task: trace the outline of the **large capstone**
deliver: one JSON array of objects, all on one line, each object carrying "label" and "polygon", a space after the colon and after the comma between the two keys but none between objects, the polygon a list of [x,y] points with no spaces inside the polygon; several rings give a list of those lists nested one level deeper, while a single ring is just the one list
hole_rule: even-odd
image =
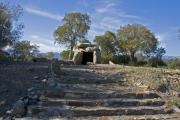
[{"label": "large capstone", "polygon": [[74,53],[73,60],[75,64],[84,64],[84,65],[88,63],[86,62],[93,62],[91,63],[96,64],[100,63],[100,61],[101,55],[100,50],[97,46],[97,45],[89,43],[81,43],[77,45],[74,51]]}]

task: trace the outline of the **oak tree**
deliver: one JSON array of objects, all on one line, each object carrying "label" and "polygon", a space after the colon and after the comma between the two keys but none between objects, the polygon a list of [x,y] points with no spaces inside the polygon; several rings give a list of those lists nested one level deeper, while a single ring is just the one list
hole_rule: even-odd
[{"label": "oak tree", "polygon": [[73,51],[74,46],[76,45],[78,41],[85,38],[85,36],[90,28],[90,18],[87,14],[83,14],[78,12],[73,12],[75,13],[69,13],[64,16],[63,20],[64,24],[56,29],[54,33],[55,38],[55,42],[61,45],[61,44],[65,44],[70,50],[69,55],[69,59],[72,59]]}]

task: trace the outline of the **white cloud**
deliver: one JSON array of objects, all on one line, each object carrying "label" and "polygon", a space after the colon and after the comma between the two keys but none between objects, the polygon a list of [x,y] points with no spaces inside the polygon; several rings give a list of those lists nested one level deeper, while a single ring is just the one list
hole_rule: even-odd
[{"label": "white cloud", "polygon": [[106,5],[102,7],[98,7],[96,8],[96,12],[103,13],[109,12],[108,11],[108,10],[113,8],[115,5],[114,3],[110,3],[106,4]]},{"label": "white cloud", "polygon": [[29,13],[40,16],[49,18],[55,20],[61,21],[63,17],[60,15],[55,14],[48,12],[36,9],[27,7],[24,9]]},{"label": "white cloud", "polygon": [[103,14],[107,14],[123,18],[134,19],[140,19],[140,17],[138,16],[129,14],[122,10],[118,7],[116,6],[121,3],[118,2],[120,1],[116,1],[116,0],[114,1],[104,1],[99,4],[101,5],[97,5],[95,8],[95,11],[98,13]]},{"label": "white cloud", "polygon": [[105,0],[101,1],[96,1],[94,5],[95,6],[91,5],[92,9],[94,9],[94,10],[91,15],[92,25],[91,23],[91,28],[88,34],[88,38],[93,40],[96,35],[100,35],[104,33],[104,32],[110,30],[108,31],[116,32],[117,29],[121,26],[125,25],[129,23],[142,23],[141,21],[141,17],[135,15],[129,14],[119,8],[119,6],[121,3],[121,1],[119,0],[114,0],[112,1],[108,0]]},{"label": "white cloud", "polygon": [[166,44],[165,41],[166,35],[161,33],[162,34],[157,34],[155,35],[159,42],[159,47],[161,47],[166,48]]},{"label": "white cloud", "polygon": [[54,44],[54,40],[50,38],[47,38],[36,35],[32,35],[30,36],[31,40],[31,43],[34,44],[35,44],[39,46],[39,50],[42,52],[59,52],[63,50],[65,48],[61,47],[60,47]]},{"label": "white cloud", "polygon": [[61,52],[60,47],[49,45],[48,45],[41,43],[36,44],[41,48],[38,49],[42,52],[60,52],[60,50]]}]

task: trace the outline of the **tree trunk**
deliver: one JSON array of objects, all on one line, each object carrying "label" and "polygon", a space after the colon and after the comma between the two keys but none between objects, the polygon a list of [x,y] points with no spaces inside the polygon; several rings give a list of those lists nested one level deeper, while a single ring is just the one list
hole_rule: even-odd
[{"label": "tree trunk", "polygon": [[131,63],[134,64],[135,62],[135,56],[134,58],[135,53],[134,52],[130,54]]},{"label": "tree trunk", "polygon": [[72,60],[73,56],[73,48],[72,45],[69,53],[69,60]]}]

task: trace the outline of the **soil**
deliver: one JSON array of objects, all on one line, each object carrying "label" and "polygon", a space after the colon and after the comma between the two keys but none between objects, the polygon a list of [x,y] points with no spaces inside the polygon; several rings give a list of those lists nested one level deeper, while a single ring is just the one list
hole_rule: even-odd
[{"label": "soil", "polygon": [[40,82],[48,75],[49,71],[49,67],[50,63],[46,62],[10,62],[12,63],[6,62],[1,62],[0,65],[0,116],[4,115],[7,110],[11,109],[12,106],[19,98],[27,95],[27,90],[30,88],[35,87],[42,88],[43,86],[43,82]]}]

